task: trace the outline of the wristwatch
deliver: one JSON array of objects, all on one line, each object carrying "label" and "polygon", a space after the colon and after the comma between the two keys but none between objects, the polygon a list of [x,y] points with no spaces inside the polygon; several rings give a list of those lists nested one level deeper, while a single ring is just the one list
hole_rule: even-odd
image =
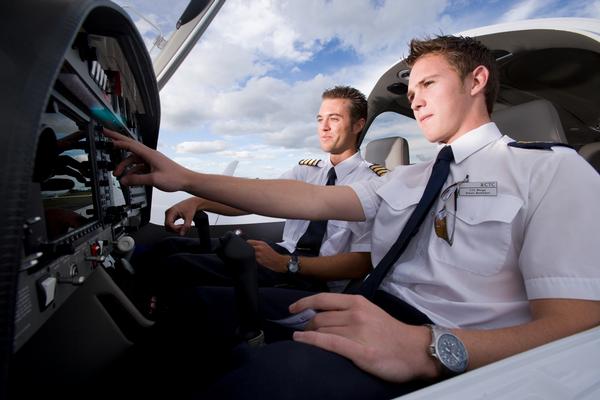
[{"label": "wristwatch", "polygon": [[428,324],[427,326],[431,329],[432,335],[432,341],[429,347],[429,354],[440,362],[444,372],[451,374],[459,374],[465,371],[468,366],[468,353],[466,348],[461,340],[449,330],[439,326]]},{"label": "wristwatch", "polygon": [[287,267],[287,271],[291,274],[296,274],[299,272],[300,268],[299,259],[298,261],[298,256],[294,254],[292,254],[290,259],[288,262]]}]

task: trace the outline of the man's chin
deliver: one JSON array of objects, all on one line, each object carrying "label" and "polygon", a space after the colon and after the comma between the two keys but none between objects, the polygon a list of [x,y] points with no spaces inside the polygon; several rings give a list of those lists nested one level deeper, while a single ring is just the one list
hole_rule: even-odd
[{"label": "man's chin", "polygon": [[443,138],[443,134],[440,132],[435,132],[434,133],[432,129],[422,129],[422,134],[423,136],[428,142],[433,143],[437,143]]}]

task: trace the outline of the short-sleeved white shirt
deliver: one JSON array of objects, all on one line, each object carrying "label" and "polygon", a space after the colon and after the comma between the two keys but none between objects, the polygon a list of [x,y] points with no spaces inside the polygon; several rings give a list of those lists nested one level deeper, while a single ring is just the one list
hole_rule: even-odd
[{"label": "short-sleeved white shirt", "polygon": [[[371,243],[370,230],[356,228],[356,223],[352,224],[352,230],[348,221],[328,220],[327,229],[320,250],[319,256],[328,256],[348,252],[371,252]],[[336,185],[346,185],[350,183],[373,178],[380,178],[368,167],[372,164],[364,160],[358,152],[335,166],[336,176]],[[313,184],[326,185],[328,171],[333,166],[329,159],[325,161],[320,161],[316,166],[304,165],[298,165],[281,175],[279,179],[289,179],[298,180]],[[306,231],[310,222],[306,220],[287,220],[284,227],[282,242],[277,244],[294,253],[298,241]]]},{"label": "short-sleeved white shirt", "polygon": [[[463,187],[458,198],[453,246],[437,236],[433,228],[433,214],[444,206],[439,198],[408,247],[382,282],[381,289],[405,301],[426,314],[434,323],[449,327],[489,329],[517,325],[531,320],[528,300],[545,298],[600,299],[600,234],[596,231],[600,217],[600,175],[573,150],[565,147],[554,147],[550,150],[522,149],[507,145],[513,140],[501,134],[494,123],[488,123],[464,135],[451,144],[455,159],[444,188],[469,176],[469,183],[496,184],[497,192],[485,189],[481,192]],[[395,241],[422,195],[433,166],[433,162],[398,167],[381,179],[350,184],[360,199],[367,220],[373,219],[372,246],[372,265],[377,265]],[[454,213],[453,202],[446,208],[451,211],[450,220]]]}]

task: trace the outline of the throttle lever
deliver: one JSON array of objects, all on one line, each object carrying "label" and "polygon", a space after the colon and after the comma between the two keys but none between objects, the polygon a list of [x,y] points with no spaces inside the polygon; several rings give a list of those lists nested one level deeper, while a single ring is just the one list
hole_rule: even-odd
[{"label": "throttle lever", "polygon": [[209,253],[213,251],[212,241],[210,235],[210,229],[209,225],[208,216],[205,212],[200,210],[195,213],[193,219],[198,235],[200,243],[199,245],[202,253]]}]

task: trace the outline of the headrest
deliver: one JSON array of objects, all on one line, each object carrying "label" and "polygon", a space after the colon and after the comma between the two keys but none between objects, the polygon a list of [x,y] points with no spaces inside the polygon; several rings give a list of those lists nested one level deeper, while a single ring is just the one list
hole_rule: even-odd
[{"label": "headrest", "polygon": [[408,142],[403,138],[398,136],[371,140],[366,146],[364,154],[364,157],[366,161],[384,166],[391,171],[396,165],[405,165],[409,164],[409,153]]},{"label": "headrest", "polygon": [[579,150],[579,154],[585,159],[600,173],[600,142],[593,142],[582,146]]},{"label": "headrest", "polygon": [[491,120],[496,123],[501,133],[507,135],[516,140],[521,141],[546,141],[566,143],[567,142],[560,119],[556,110],[552,103],[546,100],[540,99],[492,112]]}]

